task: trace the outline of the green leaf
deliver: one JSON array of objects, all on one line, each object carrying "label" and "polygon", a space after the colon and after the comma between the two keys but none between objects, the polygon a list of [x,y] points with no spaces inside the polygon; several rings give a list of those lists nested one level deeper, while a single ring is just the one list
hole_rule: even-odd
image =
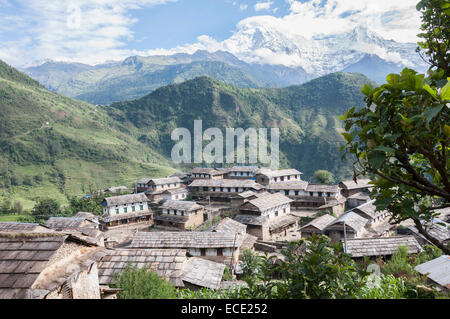
[{"label": "green leaf", "polygon": [[400,75],[392,73],[386,77],[386,79],[387,83],[393,86],[395,86],[399,83],[400,79]]},{"label": "green leaf", "polygon": [[445,124],[444,127],[444,132],[446,136],[450,137],[450,126]]},{"label": "green leaf", "polygon": [[437,91],[432,88],[427,84],[422,88],[425,90],[437,100],[439,100],[439,98],[437,92]]},{"label": "green leaf", "polygon": [[376,150],[385,152],[394,153],[395,153],[395,150],[392,148],[384,146],[377,146],[373,149]]},{"label": "green leaf", "polygon": [[348,133],[341,133],[341,135],[343,135],[347,142],[350,143],[353,139],[353,137]]},{"label": "green leaf", "polygon": [[423,114],[425,117],[427,123],[431,123],[430,122],[442,109],[444,105],[442,104],[435,107],[431,107],[426,110]]},{"label": "green leaf", "polygon": [[441,96],[442,100],[450,100],[450,78],[448,78],[447,81],[446,85],[441,89]]},{"label": "green leaf", "polygon": [[372,89],[372,86],[369,84],[365,84],[362,89],[363,90],[361,90],[364,95],[369,96],[371,95],[373,87]]},{"label": "green leaf", "polygon": [[371,166],[376,169],[380,168],[385,161],[386,159],[386,154],[383,152],[379,151],[375,151],[368,154],[368,159],[370,166]]}]

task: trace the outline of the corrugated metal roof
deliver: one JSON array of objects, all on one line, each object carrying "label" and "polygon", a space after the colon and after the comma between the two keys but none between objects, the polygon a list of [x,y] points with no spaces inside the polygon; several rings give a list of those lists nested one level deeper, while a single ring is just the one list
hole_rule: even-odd
[{"label": "corrugated metal roof", "polygon": [[450,256],[446,255],[442,255],[442,256],[427,262],[419,265],[414,268],[415,270],[423,275],[428,274],[428,278],[432,280],[442,286],[450,290]]}]

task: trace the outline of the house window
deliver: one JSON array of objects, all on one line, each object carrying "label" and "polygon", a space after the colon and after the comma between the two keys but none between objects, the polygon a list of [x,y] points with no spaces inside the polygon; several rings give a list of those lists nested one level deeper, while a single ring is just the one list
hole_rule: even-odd
[{"label": "house window", "polygon": [[296,191],[294,192],[296,196],[299,195],[299,191]]},{"label": "house window", "polygon": [[201,248],[201,256],[206,256],[206,249],[205,248]]},{"label": "house window", "polygon": [[119,209],[117,208],[115,210],[117,215],[118,213],[119,215]]},{"label": "house window", "polygon": [[144,210],[144,206],[142,205],[140,205],[140,209],[141,211]]},{"label": "house window", "polygon": [[217,251],[217,256],[223,256],[223,249],[222,248],[218,248]]},{"label": "house window", "polygon": [[127,207],[124,207],[124,213],[127,213]]},{"label": "house window", "polygon": [[132,212],[135,212],[135,206],[132,206]]}]

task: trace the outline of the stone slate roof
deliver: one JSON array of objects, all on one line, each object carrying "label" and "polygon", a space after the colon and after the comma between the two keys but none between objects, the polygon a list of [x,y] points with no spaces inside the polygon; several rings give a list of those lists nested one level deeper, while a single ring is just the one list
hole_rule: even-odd
[{"label": "stone slate roof", "polygon": [[22,299],[29,298],[32,286],[40,274],[44,269],[53,255],[62,245],[67,236],[55,235],[49,233],[48,236],[37,237],[27,236],[24,234],[18,234],[12,237],[5,236],[0,233],[0,299]]},{"label": "stone slate roof", "polygon": [[[85,218],[69,217],[51,217],[46,221],[45,226],[55,230],[74,229],[82,227],[86,220]],[[93,222],[88,221],[91,223]]]},{"label": "stone slate roof", "polygon": [[274,190],[306,190],[308,186],[308,182],[304,181],[286,181],[282,182],[272,183],[267,186],[267,189]]},{"label": "stone slate roof", "polygon": [[107,208],[112,206],[128,204],[144,202],[149,202],[149,200],[145,194],[143,193],[136,193],[138,194],[133,194],[116,196],[105,198]]},{"label": "stone slate roof", "polygon": [[245,191],[237,194],[236,196],[239,197],[246,198],[256,195],[257,193],[253,191],[249,190],[247,191]]},{"label": "stone slate roof", "polygon": [[370,199],[370,193],[366,192],[358,192],[348,197],[348,199],[364,200],[369,201]]},{"label": "stone slate roof", "polygon": [[239,214],[241,215],[236,215],[234,218],[234,220],[246,225],[251,225],[260,226],[264,224],[268,219],[268,216],[253,215],[243,214]]},{"label": "stone slate roof", "polygon": [[420,264],[414,268],[416,271],[423,275],[427,275],[427,277],[442,286],[450,290],[450,256],[446,255],[441,255],[440,257],[436,258],[425,263]]},{"label": "stone slate roof", "polygon": [[215,262],[200,258],[189,258],[189,262],[185,266],[183,272],[182,280],[189,283],[199,286],[214,289],[220,288],[220,284],[222,280],[223,273],[225,269],[226,265],[224,264]]},{"label": "stone slate roof", "polygon": [[108,222],[126,219],[134,218],[151,215],[154,213],[150,210],[143,210],[145,211],[140,211],[128,213],[125,213],[110,215],[103,216],[101,219],[102,222]]},{"label": "stone slate roof", "polygon": [[[450,240],[450,228],[449,230],[450,225],[444,223],[445,226],[436,223],[443,221],[438,220],[434,220],[436,221],[430,224],[422,220],[422,224],[429,234],[440,241],[441,243]],[[410,230],[419,236],[425,239],[422,234],[420,234],[417,228],[414,225],[407,228],[411,229]]]},{"label": "stone slate roof", "polygon": [[308,184],[307,188],[306,189],[307,192],[332,192],[336,193],[339,192],[339,186],[337,185],[318,184]]},{"label": "stone slate roof", "polygon": [[422,248],[414,237],[415,236],[398,236],[394,237],[365,238],[347,239],[347,248],[346,252],[353,257],[374,256],[383,256],[392,255],[396,251],[399,246],[408,246],[408,253],[418,253],[422,251]]},{"label": "stone slate roof", "polygon": [[141,179],[135,182],[135,183],[140,184],[148,184],[151,179],[152,178],[141,178]]},{"label": "stone slate roof", "polygon": [[236,236],[232,233],[222,232],[190,232],[137,232],[134,236],[130,248],[180,248],[184,249],[191,248],[221,248],[236,247],[240,247],[244,236]]},{"label": "stone slate roof", "polygon": [[271,220],[270,221],[269,230],[271,231],[275,231],[278,229],[285,227],[289,225],[296,224],[298,219],[292,216],[281,216]]},{"label": "stone slate roof", "polygon": [[254,172],[258,170],[260,168],[257,166],[241,166],[237,165],[228,169],[229,172],[245,172]]},{"label": "stone slate roof", "polygon": [[241,208],[246,208],[250,205],[254,206],[255,207],[261,211],[265,211],[272,208],[291,203],[293,200],[284,195],[280,193],[276,193],[272,194],[268,193],[264,196],[262,196],[255,199],[253,199],[242,205]]},{"label": "stone slate roof", "polygon": [[240,179],[224,179],[220,180],[214,179],[196,179],[188,186],[193,187],[233,187],[252,188],[258,190],[264,187],[261,185],[252,180]]},{"label": "stone slate roof", "polygon": [[311,228],[311,227],[315,228],[320,231],[322,231],[330,224],[336,220],[336,218],[328,214],[326,214],[316,218],[304,226],[303,225],[300,229],[301,231],[305,231],[307,228]]},{"label": "stone slate roof", "polygon": [[175,172],[175,173],[169,176],[170,177],[180,177],[178,178],[183,179],[187,177],[188,177],[188,173],[184,172]]},{"label": "stone slate roof", "polygon": [[271,178],[275,177],[279,177],[291,175],[299,175],[304,174],[295,169],[288,169],[276,170],[264,169],[260,169],[255,173],[260,174],[261,174]]},{"label": "stone slate roof", "polygon": [[151,183],[155,185],[161,185],[177,183],[182,183],[181,179],[179,177],[175,176],[173,177],[169,177],[154,179],[150,179],[148,183]]},{"label": "stone slate roof", "polygon": [[213,168],[198,167],[193,169],[188,173],[193,174],[208,174],[213,176],[216,175],[223,175],[225,172],[217,170]]},{"label": "stone slate roof", "polygon": [[184,193],[188,193],[188,189],[185,187],[177,187],[179,188],[170,189],[163,191],[162,194],[166,194],[175,195]]},{"label": "stone slate roof", "polygon": [[213,227],[213,231],[220,232],[225,232],[236,233],[245,234],[247,226],[232,219],[228,217],[222,219],[218,224]]},{"label": "stone slate roof", "polygon": [[368,219],[364,218],[352,211],[350,211],[339,218],[327,226],[326,229],[337,229],[342,230],[344,221],[345,221],[347,230],[350,228],[354,230],[352,231],[358,232],[363,229],[368,222]]},{"label": "stone slate roof", "polygon": [[167,200],[162,204],[160,208],[163,209],[169,209],[182,211],[186,211],[188,212],[202,209],[204,207],[200,205],[193,201],[172,200]]},{"label": "stone slate roof", "polygon": [[98,222],[100,216],[94,214],[90,212],[78,212],[78,213],[73,216],[73,217],[78,218],[83,218],[94,222]]},{"label": "stone slate roof", "polygon": [[368,179],[357,179],[357,183],[354,182],[356,181],[350,180],[342,181],[340,184],[341,187],[348,190],[363,188],[373,187],[373,184],[369,184],[369,182],[372,180]]},{"label": "stone slate roof", "polygon": [[366,215],[372,217],[370,218],[375,218],[380,215],[386,213],[386,211],[377,211],[375,205],[373,204],[375,201],[376,200],[372,200],[359,206],[352,209],[352,211],[353,211],[358,214],[365,218]]},{"label": "stone slate roof", "polygon": [[36,223],[30,223],[8,222],[0,222],[0,232],[33,232],[40,231],[38,232],[45,231],[53,231]]},{"label": "stone slate roof", "polygon": [[138,268],[147,267],[155,271],[161,276],[169,279],[174,284],[178,286],[180,285],[180,280],[179,278],[182,274],[183,266],[186,260],[186,250],[180,249],[116,249],[112,250],[107,250],[105,255],[98,264],[99,280],[100,285],[109,285],[113,283],[115,274],[123,271],[129,264],[133,267],[135,266]]}]

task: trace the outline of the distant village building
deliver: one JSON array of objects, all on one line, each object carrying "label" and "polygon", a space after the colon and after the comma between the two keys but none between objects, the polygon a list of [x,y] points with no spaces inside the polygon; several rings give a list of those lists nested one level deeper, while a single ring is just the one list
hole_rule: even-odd
[{"label": "distant village building", "polygon": [[206,199],[210,198],[211,201],[222,202],[230,202],[231,198],[239,193],[251,190],[257,192],[263,189],[261,185],[252,180],[240,180],[224,179],[220,180],[210,179],[197,179],[192,182],[188,187],[192,194],[194,200],[202,199]]},{"label": "distant village building", "polygon": [[266,186],[272,183],[284,182],[289,181],[300,181],[302,173],[294,169],[275,170],[265,169],[259,169],[255,174],[255,181],[260,184]]},{"label": "distant village building", "polygon": [[420,245],[413,236],[397,236],[393,237],[369,238],[350,238],[346,240],[346,243],[343,242],[345,252],[351,255],[352,258],[374,257],[389,257],[401,246],[406,246],[409,254],[418,253],[423,250]]},{"label": "distant village building", "polygon": [[[104,246],[104,233],[100,229],[99,221],[91,217],[87,216],[88,217],[51,217],[46,221],[45,226],[51,229],[68,233],[75,235],[81,238],[86,241],[96,244],[100,246]],[[81,216],[80,213],[76,215]]]},{"label": "distant village building", "polygon": [[348,180],[340,182],[339,186],[341,189],[342,194],[344,197],[348,197],[362,192],[370,192],[374,185],[368,183],[372,181],[369,179],[357,179],[356,183],[352,180]]},{"label": "distant village building", "polygon": [[140,232],[136,233],[130,245],[130,248],[161,249],[187,249],[188,256],[199,257],[217,262],[224,263],[230,265],[231,263],[236,264],[239,258],[240,250],[244,237],[240,235],[226,232],[202,232],[189,231],[185,232]]},{"label": "distant village building", "polygon": [[251,179],[255,178],[255,173],[260,169],[256,166],[234,166],[228,170],[227,178],[232,179]]},{"label": "distant village building", "polygon": [[372,226],[384,220],[391,215],[389,213],[387,210],[379,211],[377,211],[375,206],[374,204],[375,200],[371,201],[363,204],[359,206],[352,209],[352,211],[356,213],[362,217],[367,219],[368,221],[368,225]]},{"label": "distant village building", "polygon": [[290,203],[293,201],[280,193],[271,194],[269,193],[265,193],[260,196],[245,203],[239,207],[239,214],[233,219],[247,226],[247,232],[261,240],[272,240],[286,235],[288,230],[296,228],[297,224],[297,220],[294,216],[289,216],[290,212]]},{"label": "distant village building", "polygon": [[136,194],[124,195],[105,198],[104,202],[102,203],[103,207],[103,213],[101,221],[103,228],[106,228],[134,223],[148,223],[149,225],[153,224],[153,214],[149,206],[149,200],[144,193],[140,193]]},{"label": "distant village building", "polygon": [[212,168],[208,168],[199,167],[192,169],[189,173],[191,178],[194,179],[223,179],[226,172],[221,170],[219,170]]},{"label": "distant village building", "polygon": [[32,232],[10,233],[0,233],[0,299],[100,299],[100,294],[97,267],[97,262],[101,256],[104,248],[95,246],[76,237],[53,231],[42,233]]},{"label": "distant village building", "polygon": [[180,230],[185,230],[190,228],[194,228],[202,224],[204,220],[204,206],[199,205],[195,202],[189,201],[171,200],[166,201],[160,206],[161,214],[154,217],[155,225],[157,226],[172,227],[176,228]]},{"label": "distant village building", "polygon": [[315,234],[316,235],[323,235],[324,233],[325,228],[330,224],[336,220],[336,218],[328,214],[325,214],[321,216],[317,218],[316,218],[307,224],[301,227],[299,231],[301,232],[301,237],[304,238],[308,238]]},{"label": "distant village building", "polygon": [[354,194],[346,198],[347,204],[347,208],[350,209],[354,208],[370,201],[371,201],[370,195],[370,191],[366,190],[364,190],[362,191]]},{"label": "distant village building", "polygon": [[36,223],[32,223],[10,222],[0,222],[0,233],[3,232],[52,232],[53,230]]},{"label": "distant village building", "polygon": [[132,189],[129,188],[125,186],[118,186],[114,187],[110,187],[103,190],[104,193],[107,194],[124,194],[132,192]]},{"label": "distant village building", "polygon": [[153,179],[148,182],[149,187],[145,193],[150,200],[150,202],[154,204],[158,204],[162,200],[164,199],[164,192],[170,190],[183,189],[183,193],[185,190],[185,186],[178,177],[165,177],[167,178]]},{"label": "distant village building", "polygon": [[226,217],[217,224],[212,227],[211,231],[218,232],[226,232],[232,234],[236,234],[244,236],[244,238],[241,245],[241,249],[254,249],[254,245],[258,238],[254,236],[247,233],[247,226],[239,222],[228,217]]},{"label": "distant village building", "polygon": [[179,187],[181,188],[169,189],[167,190],[162,193],[162,199],[163,201],[172,200],[186,200],[188,196],[189,192],[187,188],[185,187]]},{"label": "distant village building", "polygon": [[414,269],[422,275],[427,276],[428,281],[436,284],[448,291],[450,290],[450,256],[446,255],[442,255],[439,257],[434,259],[416,266]]},{"label": "distant village building", "polygon": [[352,211],[350,211],[339,218],[330,224],[325,228],[325,234],[330,238],[332,243],[338,242],[346,237],[347,239],[356,238],[361,238],[366,231],[365,227],[369,220],[363,217]]}]

